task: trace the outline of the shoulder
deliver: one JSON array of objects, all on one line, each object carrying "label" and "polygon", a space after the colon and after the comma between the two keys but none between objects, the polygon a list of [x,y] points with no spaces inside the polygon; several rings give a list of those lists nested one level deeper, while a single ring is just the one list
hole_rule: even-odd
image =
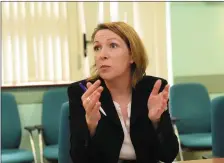
[{"label": "shoulder", "polygon": [[85,78],[84,80],[80,80],[72,83],[68,86],[67,93],[70,100],[78,97],[79,95],[81,98],[81,93],[84,91],[80,88],[79,83],[82,82],[84,84],[86,82]]},{"label": "shoulder", "polygon": [[166,79],[160,77],[145,75],[136,85],[136,90],[144,91],[148,92],[149,91],[150,93],[154,85],[157,80],[161,80],[162,82],[161,88],[160,90],[161,92],[168,83]]},{"label": "shoulder", "polygon": [[83,79],[72,83],[68,86],[68,93],[70,91],[77,90],[78,89],[79,91],[79,87],[80,89],[79,83],[82,83],[84,86],[87,82],[87,79]]}]

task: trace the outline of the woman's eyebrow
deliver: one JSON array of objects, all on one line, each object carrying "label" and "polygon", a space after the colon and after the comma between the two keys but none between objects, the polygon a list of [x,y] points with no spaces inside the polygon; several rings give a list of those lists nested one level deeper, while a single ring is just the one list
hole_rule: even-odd
[{"label": "woman's eyebrow", "polygon": [[[116,40],[120,42],[120,40],[116,38],[111,38],[107,39],[107,41],[112,40]],[[99,41],[95,40],[97,41],[92,42],[95,43],[99,43]]]},{"label": "woman's eyebrow", "polygon": [[95,41],[92,43],[99,43],[99,41]]}]

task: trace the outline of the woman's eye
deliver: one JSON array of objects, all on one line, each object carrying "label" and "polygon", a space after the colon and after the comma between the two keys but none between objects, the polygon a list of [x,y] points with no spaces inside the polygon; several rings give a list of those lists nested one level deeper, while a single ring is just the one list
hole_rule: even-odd
[{"label": "woman's eye", "polygon": [[117,48],[117,44],[113,43],[111,43],[110,46],[112,48]]},{"label": "woman's eye", "polygon": [[95,50],[93,51],[99,51],[100,50],[99,46],[95,46],[93,49]]}]

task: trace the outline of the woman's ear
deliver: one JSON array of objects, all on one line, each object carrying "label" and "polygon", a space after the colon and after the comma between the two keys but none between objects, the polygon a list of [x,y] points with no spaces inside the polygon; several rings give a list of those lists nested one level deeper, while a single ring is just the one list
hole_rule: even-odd
[{"label": "woman's ear", "polygon": [[129,60],[130,64],[134,63],[133,57],[131,51],[129,49],[130,62]]},{"label": "woman's ear", "polygon": [[130,64],[134,63],[133,57],[131,55],[130,60]]}]

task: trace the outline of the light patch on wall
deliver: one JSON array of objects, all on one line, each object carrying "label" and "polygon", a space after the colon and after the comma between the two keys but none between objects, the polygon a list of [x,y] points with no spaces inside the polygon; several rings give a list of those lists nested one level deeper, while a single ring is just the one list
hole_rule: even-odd
[{"label": "light patch on wall", "polygon": [[133,20],[134,26],[134,27],[136,31],[142,39],[143,37],[143,31],[140,26],[139,10],[139,3],[137,2],[133,2],[133,11],[134,15],[133,13],[133,18],[134,22]]},{"label": "light patch on wall", "polygon": [[172,60],[172,45],[171,30],[171,19],[170,2],[166,2],[166,39],[167,39],[166,41],[167,45],[166,43],[167,49],[167,59],[168,75],[168,82],[172,87],[173,83],[173,75]]},{"label": "light patch on wall", "polygon": [[99,10],[98,15],[98,21],[99,23],[103,23],[104,21],[104,3],[103,2],[99,2],[98,5],[98,12]]},{"label": "light patch on wall", "polygon": [[172,49],[173,66],[173,70],[174,76],[199,76],[214,75],[212,74],[220,75],[224,74],[223,62],[224,46],[223,32],[224,26],[222,25],[224,21],[222,14],[223,7],[219,5],[208,5],[204,3],[188,3],[192,5],[187,5],[180,3],[172,3],[171,8]]},{"label": "light patch on wall", "polygon": [[118,9],[118,2],[110,2],[110,16],[111,22],[114,22],[119,20],[118,14],[119,16]]},{"label": "light patch on wall", "polygon": [[222,6],[220,6],[219,15],[219,19],[220,25],[218,31],[217,29],[218,33],[218,34],[221,38],[223,45],[224,43],[224,1]]}]

